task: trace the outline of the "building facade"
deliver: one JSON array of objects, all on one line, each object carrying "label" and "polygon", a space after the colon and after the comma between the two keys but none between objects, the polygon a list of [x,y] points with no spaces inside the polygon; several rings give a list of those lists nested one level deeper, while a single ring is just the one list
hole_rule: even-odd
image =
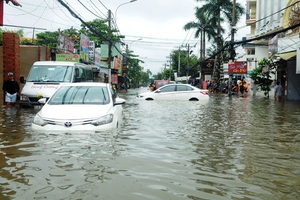
[{"label": "building facade", "polygon": [[299,37],[300,15],[300,2],[297,0],[247,0],[246,7],[246,23],[250,28],[250,32],[247,36],[246,40],[256,38],[260,38],[244,45],[248,68],[250,72],[256,67],[258,62],[263,58],[269,58],[276,66],[276,72],[273,78],[281,83],[285,91],[285,98],[288,100],[300,100],[300,54],[297,60],[297,50],[299,53],[300,41]]}]

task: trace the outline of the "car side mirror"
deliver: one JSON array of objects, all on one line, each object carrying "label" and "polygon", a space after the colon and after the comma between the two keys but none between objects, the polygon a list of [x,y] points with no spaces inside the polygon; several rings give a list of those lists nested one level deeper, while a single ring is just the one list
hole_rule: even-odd
[{"label": "car side mirror", "polygon": [[125,99],[117,97],[115,99],[114,105],[120,105],[125,103]]},{"label": "car side mirror", "polygon": [[21,76],[20,79],[20,83],[25,84],[26,82],[25,78],[23,77],[25,76]]},{"label": "car side mirror", "polygon": [[47,102],[47,98],[42,98],[38,100],[38,103],[43,104],[43,105]]}]

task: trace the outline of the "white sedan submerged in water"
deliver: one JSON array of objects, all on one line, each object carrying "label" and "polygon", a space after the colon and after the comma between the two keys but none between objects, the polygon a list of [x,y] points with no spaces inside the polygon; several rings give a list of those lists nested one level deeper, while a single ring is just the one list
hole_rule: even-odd
[{"label": "white sedan submerged in water", "polygon": [[46,99],[40,99],[39,102],[44,104],[41,110],[35,116],[31,126],[33,130],[56,131],[67,131],[67,132],[79,130],[80,131],[98,131],[117,128],[122,119],[122,106],[125,102],[125,100],[117,96],[110,84],[92,82],[86,83],[80,82],[82,83],[74,83],[61,86],[46,103]]},{"label": "white sedan submerged in water", "polygon": [[152,92],[147,92],[138,94],[137,98],[139,99],[148,100],[171,100],[177,101],[175,100],[186,101],[194,101],[207,100],[209,99],[209,95],[208,90],[203,90],[188,84],[170,84],[163,86],[156,90]]}]

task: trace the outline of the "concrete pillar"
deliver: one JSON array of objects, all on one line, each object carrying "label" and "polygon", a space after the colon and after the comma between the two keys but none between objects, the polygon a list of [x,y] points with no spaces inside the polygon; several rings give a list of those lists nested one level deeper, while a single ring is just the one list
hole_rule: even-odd
[{"label": "concrete pillar", "polygon": [[[19,82],[20,78],[20,38],[18,34],[5,32],[2,34],[3,42],[3,82],[8,79],[8,75],[7,77],[8,72],[13,72],[15,76],[15,80]],[[2,90],[2,85],[1,88]]]}]

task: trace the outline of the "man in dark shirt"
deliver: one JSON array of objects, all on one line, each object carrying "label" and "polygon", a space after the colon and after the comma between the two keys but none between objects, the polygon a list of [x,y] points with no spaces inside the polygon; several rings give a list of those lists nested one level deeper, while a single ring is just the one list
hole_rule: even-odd
[{"label": "man in dark shirt", "polygon": [[14,75],[11,71],[10,73],[9,71],[8,76],[9,79],[4,82],[2,89],[5,95],[5,104],[8,105],[15,105],[15,104],[17,100],[17,96],[19,92],[20,88],[18,82],[14,80]]}]

